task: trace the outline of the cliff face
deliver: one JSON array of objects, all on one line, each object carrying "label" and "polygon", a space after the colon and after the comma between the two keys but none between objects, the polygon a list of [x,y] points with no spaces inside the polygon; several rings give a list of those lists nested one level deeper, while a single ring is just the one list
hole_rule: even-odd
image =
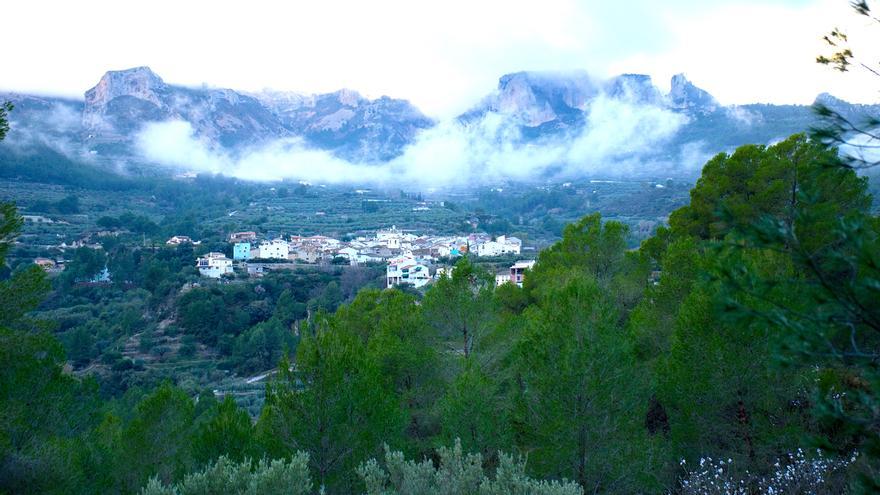
[{"label": "cliff face", "polygon": [[676,74],[671,81],[671,89],[668,96],[669,102],[673,108],[695,112],[711,112],[717,110],[719,105],[712,95],[691,83],[683,74]]},{"label": "cliff face", "polygon": [[220,147],[259,144],[283,137],[302,136],[306,142],[349,159],[364,161],[381,161],[397,156],[405,145],[411,142],[418,130],[429,127],[434,123],[406,101],[384,97],[370,101],[353,90],[341,90],[333,93],[307,96],[293,93],[244,94],[229,89],[193,88],[169,85],[146,66],[131,69],[107,72],[96,85],[85,93],[82,123],[83,138],[89,146],[127,145],[145,123],[170,120],[182,120],[189,123],[198,137]]},{"label": "cliff face", "polygon": [[464,122],[469,122],[491,112],[502,114],[536,134],[545,131],[556,131],[573,128],[583,123],[583,113],[589,103],[599,92],[599,86],[584,72],[518,72],[501,77],[496,91],[487,97],[477,106],[459,118]]},{"label": "cliff face", "polygon": [[434,123],[408,101],[386,97],[370,100],[351,90],[345,89],[331,93],[307,96],[289,93],[266,93],[254,95],[275,114],[283,125],[294,134],[303,136],[310,142],[324,149],[332,149],[345,158],[367,161],[384,161],[399,155],[403,147],[411,142],[419,130],[431,127]]},{"label": "cliff face", "polygon": [[87,140],[96,143],[125,143],[147,122],[177,119],[189,122],[197,135],[223,146],[257,143],[264,140],[289,134],[271,112],[266,109],[254,98],[226,89],[198,89],[168,85],[147,67],[107,72],[96,86],[86,92],[83,114],[83,129]]}]

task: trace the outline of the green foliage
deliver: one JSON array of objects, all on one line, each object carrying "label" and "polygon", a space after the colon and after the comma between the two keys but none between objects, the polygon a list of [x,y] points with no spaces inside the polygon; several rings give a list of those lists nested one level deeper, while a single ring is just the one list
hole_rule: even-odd
[{"label": "green foliage", "polygon": [[456,341],[455,346],[466,358],[470,357],[492,326],[493,304],[492,292],[494,284],[493,276],[473,265],[467,257],[462,257],[455,265],[451,275],[442,277],[427,294],[423,302],[425,317],[437,330],[442,337]]},{"label": "green foliage", "polygon": [[[0,491],[14,493],[37,492],[63,492],[75,488],[75,482],[70,479],[69,467],[65,460],[74,454],[77,437],[89,429],[93,421],[92,411],[96,400],[96,389],[91,382],[82,383],[63,372],[64,354],[60,343],[26,315],[37,306],[47,292],[48,286],[44,273],[35,266],[15,273],[11,278],[0,282],[0,367],[3,371],[0,375]],[[5,263],[5,255],[21,224],[15,208],[10,204],[2,203],[0,207],[3,217],[0,227],[0,267]]]},{"label": "green foliage", "polygon": [[268,386],[266,402],[257,426],[262,441],[271,456],[285,456],[299,450],[309,454],[310,465],[317,474],[319,483],[333,493],[350,493],[354,482],[353,470],[359,461],[377,451],[384,440],[398,443],[403,427],[403,418],[397,397],[387,384],[375,362],[368,358],[364,343],[357,335],[346,328],[338,327],[320,314],[314,326],[308,329],[297,351],[295,368],[285,359],[281,361],[277,380]]},{"label": "green foliage", "polygon": [[414,443],[424,443],[435,433],[436,423],[434,404],[443,391],[441,371],[442,364],[437,337],[426,322],[414,296],[398,290],[362,290],[352,303],[339,309],[334,318],[335,326],[357,334],[366,345],[368,359],[376,365],[387,386],[396,393],[409,415],[407,431]]},{"label": "green foliage", "polygon": [[2,202],[0,205],[0,260],[5,261],[7,255],[10,247],[14,239],[18,234],[22,226],[23,221],[17,210],[16,206],[12,203]]},{"label": "green foliage", "polygon": [[8,112],[11,112],[14,108],[11,102],[5,101],[0,106],[0,142],[4,139],[10,128],[8,120]]},{"label": "green foliage", "polygon": [[578,222],[565,227],[562,240],[542,252],[539,257],[539,267],[534,270],[536,279],[540,280],[542,272],[562,268],[567,270],[578,269],[590,274],[594,279],[603,283],[608,281],[621,271],[625,256],[627,227],[619,222],[601,222],[601,216],[597,213],[585,217]]},{"label": "green foliage", "polygon": [[50,202],[43,200],[39,200],[33,203],[30,207],[31,211],[44,213],[73,214],[80,213],[80,209],[79,198],[74,195],[69,195],[64,198],[56,202]]},{"label": "green foliage", "polygon": [[650,285],[646,290],[644,296],[634,310],[628,323],[628,329],[635,346],[635,352],[640,360],[653,363],[656,359],[668,354],[671,343],[671,337],[678,310],[684,298],[690,293],[691,287],[702,269],[701,265],[706,263],[699,255],[698,243],[692,237],[683,237],[670,242],[668,246],[664,246],[661,254],[656,255],[662,268],[659,279],[656,284]]},{"label": "green foliage", "polygon": [[312,492],[312,483],[309,476],[308,465],[308,454],[297,453],[289,460],[278,459],[270,461],[265,459],[255,462],[248,460],[237,462],[223,455],[202,470],[189,474],[179,483],[172,485],[165,485],[157,478],[152,478],[141,491],[141,495],[212,495],[216,494],[253,495],[305,495]]},{"label": "green foliage", "polygon": [[275,367],[285,351],[295,350],[297,341],[290,329],[284,327],[280,321],[273,318],[258,324],[243,332],[237,337],[231,358],[237,361],[236,368],[245,372],[263,371]]},{"label": "green foliage", "polygon": [[247,412],[237,406],[232,397],[228,396],[204,415],[208,418],[203,421],[194,434],[192,446],[194,459],[198,463],[203,463],[222,456],[236,462],[241,462],[255,450],[254,443],[254,436],[251,419]]},{"label": "green foliage", "polygon": [[76,282],[87,282],[100,273],[107,265],[107,255],[103,250],[86,247],[79,247],[74,253],[61,278],[61,283],[65,285],[70,285]]},{"label": "green foliage", "polygon": [[440,422],[442,426],[440,438],[445,442],[459,441],[459,435],[466,450],[482,452],[488,458],[496,455],[497,451],[509,445],[512,440],[509,405],[496,380],[479,369],[476,364],[469,362],[461,373],[455,377],[438,405],[440,412]]},{"label": "green foliage", "polygon": [[187,439],[193,434],[195,414],[195,406],[191,398],[181,390],[166,383],[162,385],[138,403],[132,418],[121,430],[122,465],[128,466],[121,470],[121,485],[125,491],[133,492],[143,485],[149,477],[155,476],[167,483],[184,473],[190,467],[192,445]]},{"label": "green foliage", "polygon": [[64,358],[61,346],[53,337],[44,333],[34,333],[0,328],[0,366],[4,370],[0,375],[0,478],[0,490],[12,493],[45,492],[63,492],[73,489],[65,459],[72,455],[72,440],[87,431],[93,424],[93,410],[97,400],[95,386],[90,383],[82,383],[63,372]]},{"label": "green foliage", "polygon": [[712,454],[736,459],[754,471],[760,471],[771,464],[771,460],[793,449],[806,428],[804,412],[797,404],[805,399],[801,394],[806,381],[798,373],[775,366],[773,355],[778,343],[777,336],[770,327],[760,324],[732,325],[723,319],[723,297],[717,285],[702,283],[695,287],[680,306],[667,360],[659,372],[659,399],[669,415],[672,439],[680,456],[694,462],[708,453],[704,451],[706,445],[716,446]]},{"label": "green foliage", "polygon": [[[680,466],[710,455],[749,469],[749,479],[775,475],[774,460],[790,458],[810,438],[859,460],[841,466],[834,487],[848,474],[862,474],[870,490],[880,478],[877,394],[880,222],[870,215],[864,180],[842,166],[835,153],[799,135],[772,146],[747,146],[709,161],[690,201],[636,251],[628,224],[591,214],[563,228],[558,209],[576,211],[605,193],[604,185],[586,192],[569,186],[532,189],[524,206],[500,191],[480,192],[478,204],[499,206],[497,212],[445,217],[455,226],[465,219],[491,231],[561,229],[562,239],[540,254],[522,289],[510,284],[495,288],[492,275],[465,258],[427,290],[357,290],[380,276],[382,267],[331,266],[214,283],[200,278],[192,265],[194,246],[149,248],[143,240],[173,234],[203,235],[198,251],[228,248],[225,237],[236,225],[227,212],[254,203],[267,228],[287,229],[251,195],[255,185],[234,196],[226,179],[199,178],[193,185],[139,185],[168,210],[132,213],[109,207],[96,224],[120,235],[101,238],[104,250],[78,249],[47,300],[47,276],[23,254],[0,282],[0,489],[12,493],[312,493],[311,473],[324,493],[442,493],[653,493],[680,490],[700,473]],[[272,192],[270,200],[314,212],[326,192],[305,186]],[[0,206],[0,265],[22,223],[12,204]],[[77,189],[32,207],[69,214],[96,200]],[[241,376],[276,367],[261,411],[257,386]],[[81,284],[106,267],[114,275],[112,284]],[[99,400],[97,383],[75,377],[68,367],[95,375],[108,399]],[[219,382],[230,394],[219,402],[203,384]],[[203,204],[224,220],[210,223],[194,204]],[[364,212],[380,221],[391,202]],[[46,332],[54,328],[69,354]],[[821,479],[809,489],[832,491]],[[156,220],[172,210],[179,218]]]},{"label": "green foliage", "polygon": [[525,475],[525,461],[502,453],[493,477],[488,477],[483,473],[482,458],[479,454],[464,454],[460,441],[455,441],[454,448],[440,447],[439,452],[440,464],[438,468],[428,459],[418,462],[407,460],[402,452],[396,452],[385,446],[384,470],[374,458],[362,464],[356,470],[366,486],[367,495],[396,495],[400,494],[419,495],[496,495],[509,494],[552,495],[583,495],[583,489],[575,483],[564,481],[551,481],[535,480]]},{"label": "green foliage", "polygon": [[[866,490],[876,490],[880,485],[880,439],[877,433],[880,420],[877,407],[880,379],[875,365],[880,351],[880,341],[877,337],[880,319],[875,302],[880,298],[880,246],[877,219],[868,215],[866,207],[854,207],[836,214],[834,219],[827,218],[823,197],[805,190],[799,197],[804,207],[799,209],[793,226],[772,218],[766,218],[740,233],[736,241],[723,251],[727,263],[722,263],[720,279],[730,295],[727,301],[738,325],[764,325],[778,329],[781,341],[774,358],[812,378],[815,384],[810,390],[820,428],[816,433],[822,447],[847,454],[856,448],[866,454],[859,467]],[[785,267],[773,270],[736,262],[760,252],[772,252],[786,260]],[[803,235],[798,225],[827,225],[821,244]],[[864,194],[851,198],[850,205],[864,205]],[[840,174],[856,175],[850,170],[840,169]]]},{"label": "green foliage", "polygon": [[578,222],[565,227],[562,240],[540,253],[538,263],[525,283],[526,290],[540,299],[542,287],[551,287],[555,279],[586,274],[599,283],[602,288],[613,294],[624,314],[635,305],[644,289],[650,269],[644,258],[626,252],[626,237],[628,233],[628,227],[622,223],[611,221],[603,223],[600,215],[597,213],[586,216]]},{"label": "green foliage", "polygon": [[31,265],[22,269],[16,270],[9,279],[0,281],[0,328],[25,329],[32,329],[39,324],[33,319],[27,316],[31,311],[35,310],[48,293],[50,288],[48,280],[44,271],[35,265]]},{"label": "green foliage", "polygon": [[[517,434],[524,449],[530,452],[530,461],[535,471],[543,476],[572,478],[592,490],[633,491],[635,481],[647,471],[649,466],[635,462],[635,453],[647,448],[647,435],[643,428],[645,388],[631,349],[619,326],[616,306],[590,275],[580,272],[541,288],[542,297],[537,305],[525,310],[526,327],[515,351]],[[649,458],[641,457],[641,462],[646,463]]]},{"label": "green foliage", "polygon": [[[870,200],[864,195],[866,180],[847,173],[840,165],[836,150],[829,150],[799,134],[770,147],[755,145],[741,146],[732,155],[720,154],[706,164],[701,177],[692,191],[690,204],[673,212],[669,223],[676,234],[693,236],[702,239],[720,239],[732,231],[741,231],[767,215],[802,231],[803,239],[818,243],[825,239],[831,221],[844,211],[870,207]],[[804,193],[821,195],[824,199],[821,206],[826,222],[794,226]]]}]

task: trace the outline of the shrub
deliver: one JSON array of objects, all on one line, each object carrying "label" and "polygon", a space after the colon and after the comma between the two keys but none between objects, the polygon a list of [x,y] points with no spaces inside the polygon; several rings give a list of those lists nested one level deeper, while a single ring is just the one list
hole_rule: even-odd
[{"label": "shrub", "polygon": [[238,464],[223,455],[203,470],[189,474],[179,483],[172,485],[164,485],[154,476],[141,491],[141,495],[211,495],[220,493],[242,495],[304,495],[311,492],[312,484],[308,470],[308,455],[300,452],[295,455],[289,461],[280,459],[272,460],[261,459],[258,463],[247,459]]},{"label": "shrub", "polygon": [[478,454],[463,454],[460,440],[456,440],[453,448],[439,448],[440,466],[436,469],[429,458],[419,462],[406,460],[402,452],[393,452],[385,445],[385,471],[374,458],[362,464],[356,471],[367,487],[367,495],[396,495],[400,494],[425,495],[456,495],[460,494],[489,495],[518,494],[541,495],[583,495],[583,489],[574,482],[534,480],[525,475],[525,461],[503,453],[499,455],[499,462],[494,478],[487,477],[482,470],[482,456]]}]

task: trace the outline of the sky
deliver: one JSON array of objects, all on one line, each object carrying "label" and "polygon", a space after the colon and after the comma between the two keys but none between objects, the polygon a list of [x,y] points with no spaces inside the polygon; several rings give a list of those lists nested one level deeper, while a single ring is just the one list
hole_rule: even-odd
[{"label": "sky", "polygon": [[[820,38],[835,26],[847,29],[855,46],[880,47],[867,20],[852,13],[847,0],[765,0],[761,1],[609,0],[451,0],[433,1],[399,0],[297,2],[221,0],[127,2],[123,1],[29,1],[4,4],[2,30],[5,46],[0,69],[0,90],[81,97],[106,71],[148,65],[168,83],[232,88],[246,91],[275,90],[315,93],[351,88],[371,98],[383,95],[409,99],[427,114],[441,119],[462,112],[495,88],[501,75],[522,70],[586,70],[600,78],[627,72],[649,73],[661,89],[668,89],[670,76],[680,72],[724,103],[809,103],[824,90],[854,102],[878,102],[877,78],[856,71],[843,75],[814,63],[817,54],[828,52]],[[856,52],[880,61],[876,53]]]}]

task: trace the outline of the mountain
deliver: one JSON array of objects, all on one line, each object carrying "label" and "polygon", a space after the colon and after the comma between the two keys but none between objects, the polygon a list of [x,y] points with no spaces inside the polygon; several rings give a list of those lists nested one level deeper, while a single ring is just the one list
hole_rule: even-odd
[{"label": "mountain", "polygon": [[[17,107],[10,117],[15,131],[4,144],[9,150],[46,149],[74,158],[83,156],[115,164],[140,159],[133,145],[143,127],[150,122],[186,121],[199,140],[211,147],[233,153],[284,138],[298,138],[308,146],[354,162],[384,162],[400,156],[420,133],[437,125],[408,101],[385,96],[371,100],[350,89],[315,95],[281,92],[244,93],[229,89],[170,85],[146,66],[131,69],[106,72],[81,100],[14,94],[0,95],[0,100],[10,99]],[[747,143],[767,143],[807,129],[817,121],[809,105],[722,105],[710,94],[679,74],[672,77],[668,93],[659,90],[648,75],[624,74],[605,80],[595,79],[584,71],[556,72],[522,71],[501,76],[494,91],[456,119],[462,130],[486,122],[500,122],[519,131],[497,139],[516,139],[521,144],[539,143],[564,144],[590,132],[596,126],[615,124],[645,113],[653,118],[630,127],[634,139],[644,135],[652,136],[641,149],[623,139],[624,154],[678,164],[686,155],[700,158]],[[880,105],[853,105],[823,93],[816,100],[855,120],[864,115],[880,116]],[[617,134],[602,134],[587,146],[603,145]],[[654,129],[670,123],[669,129]]]},{"label": "mountain", "polygon": [[365,98],[355,91],[345,89],[327,94],[305,96],[293,93],[266,92],[254,95],[259,101],[277,117],[282,125],[292,133],[305,137],[307,141],[320,148],[332,150],[340,156],[353,160],[386,161],[400,154],[403,147],[412,142],[418,131],[433,126],[434,122],[406,100],[394,99],[384,96],[374,100]]},{"label": "mountain", "polygon": [[613,78],[605,85],[605,94],[612,99],[617,99],[645,105],[657,105],[662,103],[663,97],[661,93],[654,85],[650,76],[639,74],[624,74]]},{"label": "mountain", "polygon": [[708,113],[717,110],[719,105],[716,99],[706,91],[696,86],[687,79],[684,74],[678,74],[672,77],[670,91],[668,95],[668,100],[672,107],[681,110],[704,113]]},{"label": "mountain", "polygon": [[217,148],[231,149],[267,143],[279,138],[299,136],[310,146],[330,151],[349,160],[364,161],[383,161],[399,155],[403,147],[412,141],[419,130],[432,126],[433,122],[407,101],[386,97],[370,100],[349,89],[317,95],[271,92],[248,94],[229,89],[193,88],[168,84],[148,67],[138,67],[130,69],[106,72],[94,87],[86,91],[82,101],[14,94],[0,95],[16,104],[17,110],[12,113],[13,124],[22,129],[45,129],[51,136],[58,137],[57,114],[64,114],[65,128],[61,132],[66,142],[77,142],[90,153],[105,156],[126,157],[135,153],[131,144],[146,123],[176,120],[189,122],[195,136]]},{"label": "mountain", "polygon": [[478,105],[461,116],[460,120],[466,124],[476,121],[490,112],[500,114],[512,119],[531,132],[525,132],[527,136],[537,137],[543,133],[565,131],[584,125],[584,112],[590,100],[598,94],[599,86],[591,80],[587,72],[519,72],[502,76],[496,92],[488,96]]},{"label": "mountain", "polygon": [[92,147],[109,143],[126,143],[148,121],[184,120],[191,124],[196,135],[225,147],[258,143],[264,140],[288,135],[289,131],[280,123],[275,115],[267,109],[255,98],[226,89],[188,88],[166,84],[160,77],[147,67],[138,67],[132,69],[107,72],[96,85],[85,93],[82,121],[85,143]]},{"label": "mountain", "polygon": [[[665,94],[654,85],[650,75],[623,74],[604,81],[596,81],[583,72],[519,72],[502,76],[495,91],[472,109],[458,117],[466,126],[492,112],[507,117],[518,126],[524,140],[567,140],[591,128],[591,112],[599,98],[625,103],[631,107],[666,112],[681,122],[675,133],[664,142],[654,144],[647,156],[673,162],[698,149],[703,155],[726,151],[747,143],[767,143],[807,130],[818,122],[812,107],[807,105],[777,105],[757,104],[722,106],[711,94],[695,85],[682,74],[674,75],[670,82],[670,91]],[[880,116],[880,105],[854,105],[823,93],[816,102],[825,104],[857,122],[867,116]]]}]

